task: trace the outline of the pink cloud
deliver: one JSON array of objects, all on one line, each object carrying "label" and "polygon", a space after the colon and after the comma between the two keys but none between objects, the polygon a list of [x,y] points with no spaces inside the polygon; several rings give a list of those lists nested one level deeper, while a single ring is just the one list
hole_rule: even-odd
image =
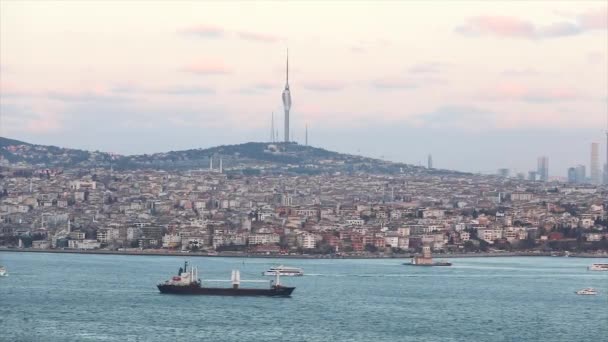
[{"label": "pink cloud", "polygon": [[278,36],[270,34],[252,32],[250,31],[238,31],[237,34],[239,38],[245,40],[261,42],[270,43],[274,43],[280,41],[282,38]]},{"label": "pink cloud", "polygon": [[586,61],[592,64],[601,64],[606,65],[606,54],[600,51],[592,51],[586,54]]},{"label": "pink cloud", "polygon": [[217,75],[228,74],[232,71],[226,66],[223,63],[210,61],[201,61],[188,65],[182,68],[181,71],[202,75]]},{"label": "pink cloud", "polygon": [[225,30],[221,27],[209,25],[197,25],[178,30],[178,32],[182,34],[189,35],[206,38],[222,38],[225,34]]},{"label": "pink cloud", "polygon": [[550,102],[571,101],[580,99],[581,97],[580,93],[574,89],[565,87],[555,88],[543,88],[533,89],[521,84],[509,83],[505,83],[481,92],[481,97],[486,100],[497,101],[520,101],[534,103]]},{"label": "pink cloud", "polygon": [[583,13],[578,16],[578,20],[581,26],[586,29],[590,30],[597,29],[608,30],[608,5],[607,7],[599,8],[587,11]]},{"label": "pink cloud", "polygon": [[507,38],[542,39],[578,35],[591,30],[608,29],[608,7],[590,10],[577,15],[569,14],[561,14],[562,17],[566,17],[568,21],[561,21],[542,26],[536,26],[532,22],[513,17],[488,15],[469,18],[464,25],[457,27],[454,31],[469,36],[493,36]]},{"label": "pink cloud", "polygon": [[535,34],[535,28],[531,23],[514,17],[498,16],[479,16],[468,19],[466,24],[456,29],[459,32],[468,35],[493,35],[503,37],[514,37],[533,38]]}]

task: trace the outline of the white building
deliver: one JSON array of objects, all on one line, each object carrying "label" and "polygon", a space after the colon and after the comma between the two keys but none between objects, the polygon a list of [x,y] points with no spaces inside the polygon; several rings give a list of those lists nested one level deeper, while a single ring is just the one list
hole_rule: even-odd
[{"label": "white building", "polygon": [[248,244],[251,245],[266,244],[270,244],[279,243],[280,241],[280,237],[278,234],[272,233],[268,233],[270,234],[251,234],[249,237]]},{"label": "white building", "polygon": [[162,247],[165,248],[178,248],[181,244],[182,240],[181,236],[180,236],[176,234],[165,234],[162,238]]},{"label": "white building", "polygon": [[101,247],[101,243],[96,240],[92,240],[88,239],[90,240],[69,240],[68,243],[68,247],[74,249],[88,250],[97,249]]},{"label": "white building", "polygon": [[97,241],[101,242],[102,243],[108,243],[118,239],[119,237],[119,229],[111,228],[102,228],[104,229],[99,229],[97,232]]},{"label": "white building", "polygon": [[304,249],[312,249],[316,247],[316,237],[314,234],[304,233],[305,234],[301,234],[297,237],[297,241],[298,245]]}]

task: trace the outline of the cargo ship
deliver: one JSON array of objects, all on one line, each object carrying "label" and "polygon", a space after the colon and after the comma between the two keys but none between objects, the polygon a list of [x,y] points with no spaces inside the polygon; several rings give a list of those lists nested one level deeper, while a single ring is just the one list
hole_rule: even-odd
[{"label": "cargo ship", "polygon": [[270,288],[244,288],[240,286],[241,280],[239,270],[233,270],[231,279],[232,287],[206,287],[202,285],[202,281],[198,277],[198,269],[195,267],[189,267],[186,261],[184,267],[179,269],[178,274],[165,282],[157,285],[160,292],[164,294],[197,295],[239,296],[260,296],[283,297],[289,297],[295,289],[295,287],[288,287],[280,284],[280,276],[277,272],[276,280],[270,280]]},{"label": "cargo ship", "polygon": [[419,266],[450,266],[453,265],[449,262],[440,260],[441,261],[433,261],[432,257],[431,252],[430,246],[422,246],[422,256],[413,256],[410,263],[404,263],[404,265]]}]

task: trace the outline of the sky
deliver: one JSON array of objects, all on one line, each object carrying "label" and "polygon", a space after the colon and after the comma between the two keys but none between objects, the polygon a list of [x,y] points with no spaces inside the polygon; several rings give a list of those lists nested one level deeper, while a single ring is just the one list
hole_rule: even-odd
[{"label": "sky", "polygon": [[510,168],[513,173],[535,170],[538,156],[548,155],[550,175],[564,177],[569,166],[590,163],[590,143],[601,142],[600,161],[605,164],[608,109],[608,1],[526,1],[324,2],[84,1],[0,1],[0,135],[29,142],[126,154],[149,153],[257,141],[269,141],[272,112],[282,138],[283,116],[281,93],[285,84],[285,57],[289,47],[292,133],[296,142],[303,143],[307,124],[310,145],[337,151],[422,165],[432,153],[435,167],[493,174],[499,168]]}]

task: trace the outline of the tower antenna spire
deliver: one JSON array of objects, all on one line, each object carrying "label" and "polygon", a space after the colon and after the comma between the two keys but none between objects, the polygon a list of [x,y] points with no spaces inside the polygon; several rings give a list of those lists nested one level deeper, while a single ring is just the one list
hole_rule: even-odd
[{"label": "tower antenna spire", "polygon": [[274,124],[274,112],[272,112],[271,121],[271,129],[270,136],[271,142],[275,143],[275,138],[274,131],[275,133]]},{"label": "tower antenna spire", "polygon": [[290,127],[289,123],[290,115],[290,109],[292,104],[289,86],[289,63],[288,50],[287,48],[286,65],[286,81],[285,88],[282,94],[282,99],[284,110],[284,142],[286,143],[290,142]]}]

